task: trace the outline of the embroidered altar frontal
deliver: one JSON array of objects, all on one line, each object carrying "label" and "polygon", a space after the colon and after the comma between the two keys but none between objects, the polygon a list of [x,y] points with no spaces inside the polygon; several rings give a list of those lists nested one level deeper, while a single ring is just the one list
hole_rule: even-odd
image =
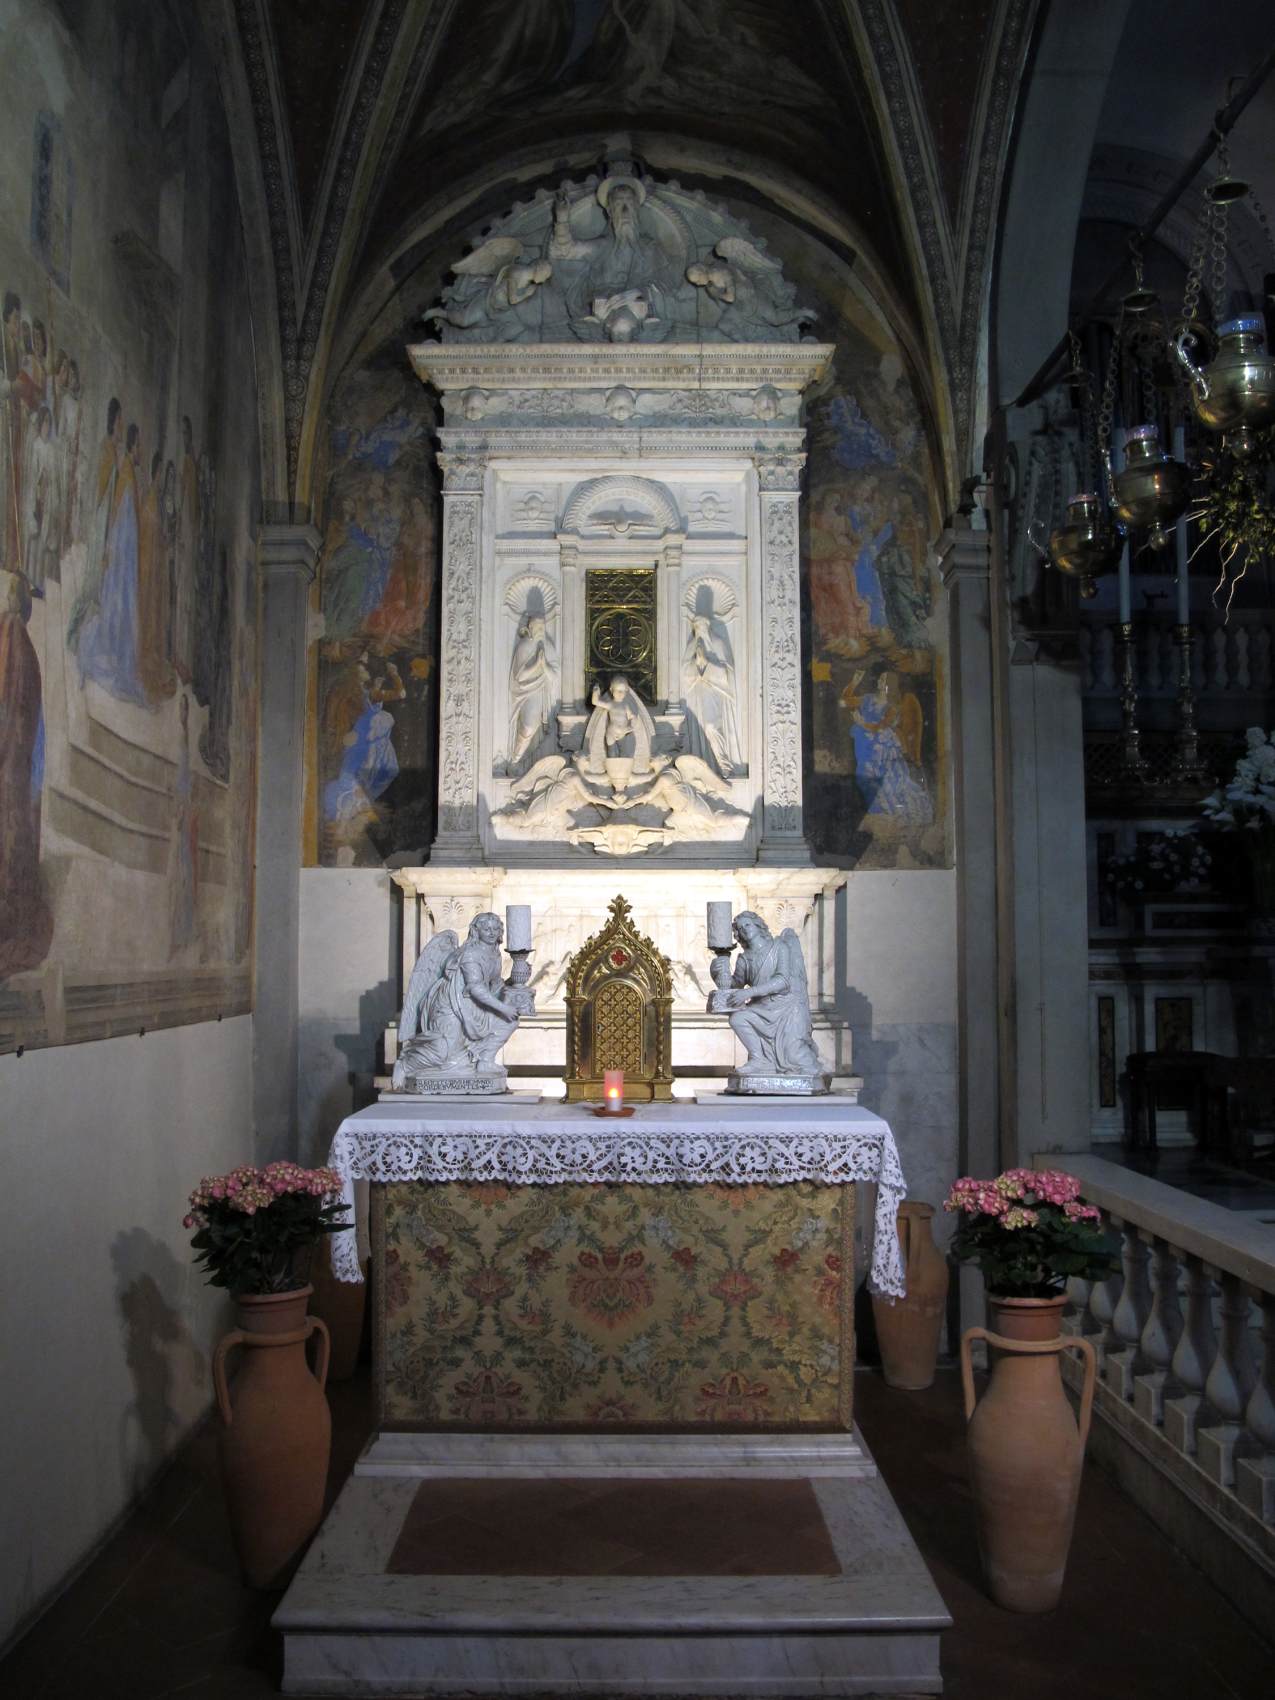
[{"label": "embroidered altar frontal", "polygon": [[383,1426],[472,1430],[697,1428],[848,1429],[851,1423],[854,1186],[801,1181],[784,1184],[557,1184],[402,1181],[372,1187],[372,1228],[385,1289],[377,1306],[377,1378]]}]

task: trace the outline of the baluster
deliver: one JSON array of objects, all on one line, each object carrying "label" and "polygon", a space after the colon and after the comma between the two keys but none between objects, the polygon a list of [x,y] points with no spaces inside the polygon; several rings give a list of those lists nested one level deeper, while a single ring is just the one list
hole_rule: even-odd
[{"label": "baluster", "polygon": [[1164,1428],[1167,1437],[1184,1453],[1195,1454],[1198,1424],[1204,1400],[1205,1383],[1216,1352],[1216,1341],[1212,1313],[1213,1284],[1200,1258],[1170,1248],[1185,1267],[1186,1317],[1171,1362],[1172,1378],[1185,1392],[1164,1402]]},{"label": "baluster", "polygon": [[1234,1488],[1236,1449],[1244,1434],[1243,1423],[1246,1406],[1258,1379],[1249,1340],[1250,1301],[1243,1282],[1236,1276],[1220,1271],[1212,1271],[1220,1281],[1222,1297],[1219,1312],[1221,1327],[1217,1351],[1205,1385],[1205,1399],[1210,1411],[1224,1420],[1198,1428],[1197,1445],[1199,1464],[1224,1488]]},{"label": "baluster", "polygon": [[1147,1278],[1147,1266],[1150,1254],[1135,1225],[1112,1216],[1112,1225],[1119,1227],[1123,1235],[1121,1288],[1112,1316],[1112,1328],[1118,1347],[1108,1349],[1103,1367],[1104,1380],[1121,1398],[1129,1400],[1133,1398],[1133,1378],[1139,1366],[1139,1341],[1151,1309],[1151,1293]]},{"label": "baluster", "polygon": [[1152,1303],[1140,1340],[1140,1352],[1151,1367],[1147,1373],[1136,1376],[1134,1382],[1134,1407],[1145,1420],[1157,1426],[1163,1425],[1165,1391],[1170,1378],[1173,1355],[1184,1328],[1179,1299],[1179,1263],[1173,1249],[1166,1243],[1147,1236],[1152,1248],[1151,1272]]},{"label": "baluster", "polygon": [[[1095,1326],[1089,1336],[1097,1357],[1098,1375],[1103,1375],[1106,1350],[1118,1348],[1119,1342],[1112,1325],[1116,1305],[1120,1297],[1124,1284],[1123,1271],[1119,1271],[1093,1284],[1089,1296],[1089,1312]],[[1112,1219],[1105,1219],[1105,1226],[1117,1225]]]},{"label": "baluster", "polygon": [[1071,1335],[1085,1335],[1090,1327],[1089,1302],[1092,1282],[1079,1277],[1070,1277],[1065,1288],[1069,1309],[1064,1312],[1063,1331]]},{"label": "baluster", "polygon": [[1250,1288],[1251,1295],[1260,1305],[1262,1314],[1261,1331],[1263,1350],[1261,1373],[1248,1402],[1245,1413],[1245,1423],[1250,1435],[1262,1449],[1263,1456],[1236,1460],[1236,1488],[1242,1503],[1267,1522],[1275,1522],[1275,1295]]},{"label": "baluster", "polygon": [[1251,662],[1253,689],[1258,692],[1268,692],[1272,684],[1271,673],[1271,634],[1269,629],[1263,626],[1258,628],[1252,637]]},{"label": "baluster", "polygon": [[1215,626],[1210,637],[1211,687],[1215,692],[1224,693],[1228,687],[1228,677],[1226,647],[1226,630],[1221,626]]},{"label": "baluster", "polygon": [[1251,688],[1251,679],[1249,657],[1250,639],[1246,628],[1241,626],[1236,629],[1234,640],[1234,683],[1239,690],[1246,692]]}]

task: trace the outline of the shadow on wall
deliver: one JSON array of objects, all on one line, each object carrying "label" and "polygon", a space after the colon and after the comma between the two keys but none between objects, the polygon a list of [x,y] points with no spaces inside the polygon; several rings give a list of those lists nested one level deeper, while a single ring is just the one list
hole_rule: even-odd
[{"label": "shadow on wall", "polygon": [[302,1020],[300,1034],[302,1151],[309,1141],[308,1161],[318,1165],[325,1160],[332,1137],[344,1116],[375,1101],[374,1077],[380,1065],[381,1043],[386,1025],[397,1016],[399,991],[396,977],[387,977],[360,995],[357,1031],[342,1031],[332,1023],[319,1019]]},{"label": "shadow on wall", "polygon": [[189,1274],[165,1244],[138,1227],[118,1234],[110,1248],[127,1365],[134,1384],[134,1396],[121,1415],[119,1439],[122,1479],[135,1495],[148,1486],[186,1432],[192,1417],[188,1390],[208,1386],[208,1359],[193,1340],[181,1311],[171,1300],[183,1291]]}]

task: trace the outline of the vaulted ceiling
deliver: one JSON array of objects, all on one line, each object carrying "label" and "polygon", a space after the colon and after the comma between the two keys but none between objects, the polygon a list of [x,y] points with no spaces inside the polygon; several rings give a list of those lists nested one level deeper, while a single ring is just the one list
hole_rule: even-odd
[{"label": "vaulted ceiling", "polygon": [[706,0],[205,0],[236,63],[224,82],[238,94],[256,144],[254,162],[241,128],[239,173],[254,170],[271,231],[259,244],[258,294],[273,297],[284,392],[276,493],[300,509],[309,501],[309,454],[329,381],[328,354],[347,306],[368,276],[406,251],[424,211],[448,205],[469,234],[537,181],[554,181],[599,156],[608,135],[623,130],[643,156],[706,186],[719,181],[744,200],[781,197],[792,216],[841,233],[841,252],[863,254],[923,348],[951,456],[960,455],[971,426],[978,330],[1001,167],[1037,0]]}]

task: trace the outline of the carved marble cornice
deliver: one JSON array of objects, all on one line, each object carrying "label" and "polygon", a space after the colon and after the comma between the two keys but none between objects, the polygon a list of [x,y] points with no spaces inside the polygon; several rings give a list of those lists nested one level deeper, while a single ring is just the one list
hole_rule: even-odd
[{"label": "carved marble cornice", "polygon": [[440,459],[456,456],[544,459],[567,457],[583,464],[610,457],[730,456],[741,459],[802,457],[805,441],[804,429],[786,429],[766,431],[738,427],[676,428],[643,430],[640,435],[617,428],[608,430],[542,426],[523,428],[448,427],[439,433],[442,449]]},{"label": "carved marble cornice", "polygon": [[836,349],[830,344],[681,343],[655,344],[564,343],[560,344],[452,344],[421,342],[407,347],[417,377],[450,395],[470,388],[484,390],[535,389],[539,390],[600,389],[621,384],[632,389],[750,391],[765,386],[798,394],[823,375]]}]

